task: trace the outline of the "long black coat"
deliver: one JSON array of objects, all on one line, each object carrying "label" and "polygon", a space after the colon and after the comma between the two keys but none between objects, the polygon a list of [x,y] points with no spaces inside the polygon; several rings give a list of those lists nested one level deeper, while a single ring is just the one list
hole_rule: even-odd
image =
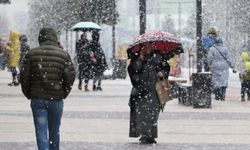
[{"label": "long black coat", "polygon": [[104,72],[108,67],[106,60],[105,55],[101,46],[99,42],[94,42],[93,40],[90,44],[90,48],[91,50],[94,54],[95,60],[96,58],[96,63],[94,63],[93,68],[93,75],[96,76],[103,75]]},{"label": "long black coat", "polygon": [[131,91],[129,104],[130,106],[130,126],[129,137],[137,137],[141,136],[145,137],[156,138],[158,137],[157,124],[158,119],[160,111],[160,105],[157,94],[155,89],[155,85],[157,80],[156,74],[158,71],[162,71],[163,67],[162,62],[162,58],[160,54],[153,53],[147,58],[143,62],[139,57],[135,57],[131,59],[131,63],[128,67],[128,71],[133,87]]},{"label": "long black coat", "polygon": [[91,52],[90,47],[87,40],[84,41],[80,39],[81,40],[77,41],[76,46],[77,58],[79,70],[79,74],[78,78],[81,79],[91,79],[93,75],[93,61],[91,59]]}]

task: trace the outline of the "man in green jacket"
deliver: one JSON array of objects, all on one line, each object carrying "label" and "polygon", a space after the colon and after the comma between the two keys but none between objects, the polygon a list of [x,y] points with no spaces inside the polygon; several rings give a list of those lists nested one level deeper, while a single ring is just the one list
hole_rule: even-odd
[{"label": "man in green jacket", "polygon": [[[52,150],[59,150],[60,138],[59,130],[60,126],[63,109],[63,100],[67,97],[70,92],[75,79],[75,71],[69,54],[58,46],[58,39],[57,34],[55,30],[51,28],[44,28],[40,31],[38,39],[40,46],[36,48],[30,50],[26,55],[24,59],[23,63],[21,67],[20,80],[22,88],[23,94],[29,99],[31,99],[31,105],[36,133],[37,144],[39,150],[43,150],[47,149]],[[46,135],[49,133],[49,136]]]}]

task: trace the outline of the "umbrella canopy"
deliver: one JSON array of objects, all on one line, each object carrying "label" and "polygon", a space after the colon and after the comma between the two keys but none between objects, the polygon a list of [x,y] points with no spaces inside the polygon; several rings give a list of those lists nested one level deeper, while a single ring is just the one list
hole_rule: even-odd
[{"label": "umbrella canopy", "polygon": [[143,34],[137,37],[131,45],[130,44],[127,51],[129,55],[133,53],[136,53],[140,51],[141,47],[147,47],[156,51],[158,51],[164,54],[172,53],[171,54],[171,55],[174,53],[178,54],[179,53],[183,53],[183,50],[182,45],[173,34],[167,32],[162,32],[160,31],[156,32],[152,32]]},{"label": "umbrella canopy", "polygon": [[97,24],[93,22],[79,22],[75,24],[71,29],[73,29],[75,31],[90,31],[94,30],[98,31],[101,30],[101,27]]}]

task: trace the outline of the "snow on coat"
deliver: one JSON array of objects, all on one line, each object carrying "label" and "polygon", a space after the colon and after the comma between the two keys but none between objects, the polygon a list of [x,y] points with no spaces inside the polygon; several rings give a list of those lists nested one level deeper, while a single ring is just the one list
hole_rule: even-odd
[{"label": "snow on coat", "polygon": [[[221,44],[215,44],[214,46],[209,49],[208,56],[208,61],[212,74],[212,83],[214,88],[223,87],[227,86],[228,85],[229,73],[229,67],[233,66],[232,65],[229,54],[228,49]],[[227,61],[225,59],[226,57]],[[223,56],[220,55],[222,54]],[[224,59],[223,57],[224,55]]]}]

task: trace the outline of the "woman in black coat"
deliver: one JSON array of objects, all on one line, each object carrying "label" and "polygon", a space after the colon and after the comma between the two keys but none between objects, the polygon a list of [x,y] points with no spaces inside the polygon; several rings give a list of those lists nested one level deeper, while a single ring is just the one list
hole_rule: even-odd
[{"label": "woman in black coat", "polygon": [[93,53],[93,56],[95,60],[93,64],[93,91],[97,91],[98,90],[102,91],[101,83],[104,72],[108,67],[106,60],[105,55],[99,41],[99,33],[95,31],[93,31],[92,36],[92,40],[90,44],[90,48]]},{"label": "woman in black coat", "polygon": [[84,84],[85,82],[84,89],[85,91],[89,91],[88,87],[88,83],[89,81],[92,77],[93,65],[92,56],[92,52],[90,50],[89,43],[87,39],[86,33],[84,33],[81,35],[81,39],[77,41],[76,45],[77,59],[79,66],[79,77],[78,75],[79,80],[78,89],[81,90],[82,88],[82,81],[84,78]]},{"label": "woman in black coat", "polygon": [[130,106],[130,126],[129,137],[141,137],[140,142],[144,144],[149,144],[156,143],[155,138],[158,138],[157,124],[160,111],[161,108],[158,97],[156,92],[155,85],[158,79],[164,77],[167,73],[165,74],[164,62],[161,54],[153,52],[145,53],[141,52],[141,54],[136,55],[136,54],[132,56],[130,65],[128,67],[128,71],[130,78],[133,87],[131,91],[129,104]]}]

